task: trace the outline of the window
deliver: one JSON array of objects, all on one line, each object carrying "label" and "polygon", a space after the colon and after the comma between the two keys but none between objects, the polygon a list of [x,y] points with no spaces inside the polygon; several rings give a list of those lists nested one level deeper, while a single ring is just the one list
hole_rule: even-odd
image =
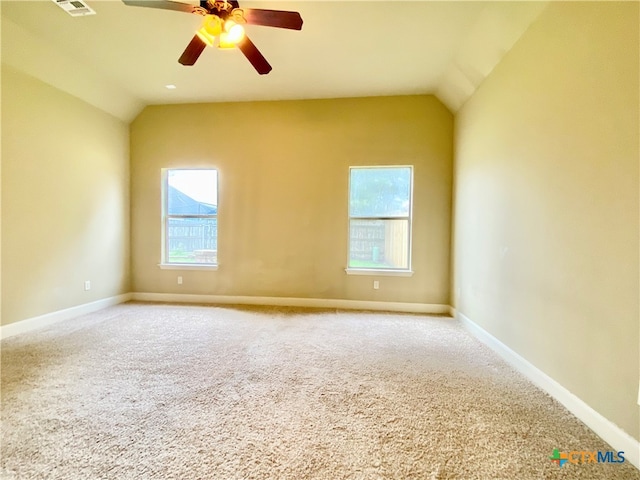
[{"label": "window", "polygon": [[349,244],[348,273],[355,273],[353,269],[365,272],[373,270],[378,271],[410,271],[412,191],[413,170],[411,166],[386,166],[384,167],[351,167],[349,187]]},{"label": "window", "polygon": [[218,206],[217,181],[217,169],[164,169],[163,174],[163,265],[215,266],[218,262],[217,239],[218,228],[217,215]]}]

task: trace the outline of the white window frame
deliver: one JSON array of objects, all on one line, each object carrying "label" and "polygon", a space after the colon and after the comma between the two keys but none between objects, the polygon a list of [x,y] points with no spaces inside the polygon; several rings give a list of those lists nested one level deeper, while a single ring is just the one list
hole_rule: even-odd
[{"label": "white window frame", "polygon": [[[349,166],[349,173],[347,207],[347,261],[345,271],[347,275],[391,276],[413,276],[412,263],[412,239],[413,235],[412,222],[413,205],[414,175],[414,169],[413,165],[369,165],[365,166]],[[350,210],[351,186],[351,171],[357,169],[383,169],[386,168],[408,168],[410,172],[409,210],[407,216],[380,216],[372,217],[352,216]],[[407,220],[408,224],[408,251],[407,268],[385,268],[349,267],[351,242],[351,219],[366,220]]]},{"label": "white window frame", "polygon": [[161,214],[162,218],[161,225],[161,259],[158,265],[161,269],[178,270],[217,270],[220,263],[185,263],[169,262],[167,257],[169,250],[168,242],[169,242],[167,229],[168,227],[168,220],[171,218],[214,218],[218,219],[218,214],[206,214],[198,215],[194,214],[184,215],[172,215],[168,214],[168,180],[169,172],[173,170],[201,170],[216,171],[216,184],[217,200],[219,200],[219,169],[210,167],[190,167],[184,168],[176,167],[174,168],[165,168],[161,169]]}]

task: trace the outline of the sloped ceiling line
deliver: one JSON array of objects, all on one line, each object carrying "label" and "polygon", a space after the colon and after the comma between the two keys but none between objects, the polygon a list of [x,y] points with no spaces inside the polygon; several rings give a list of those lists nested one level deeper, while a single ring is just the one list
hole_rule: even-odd
[{"label": "sloped ceiling line", "polygon": [[[411,15],[403,18],[403,28],[390,33],[388,2],[375,1],[297,2],[269,2],[268,8],[300,11],[305,22],[301,33],[254,26],[250,36],[275,68],[268,76],[258,76],[238,52],[207,51],[194,68],[178,65],[177,59],[200,20],[197,16],[175,12],[126,6],[119,1],[88,1],[98,14],[87,17],[71,18],[49,0],[2,2],[2,62],[43,81],[127,122],[131,122],[146,105],[153,104],[347,97],[389,95],[434,94],[453,112],[457,111],[472,94],[549,2],[393,2]],[[265,8],[265,2],[243,2],[244,7]],[[179,87],[171,92],[163,87],[171,83]],[[47,18],[46,29],[42,27],[42,17]]]}]

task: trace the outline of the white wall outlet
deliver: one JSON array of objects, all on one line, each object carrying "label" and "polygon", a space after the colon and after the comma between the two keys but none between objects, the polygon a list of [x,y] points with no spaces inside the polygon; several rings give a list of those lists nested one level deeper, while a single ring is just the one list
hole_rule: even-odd
[{"label": "white wall outlet", "polygon": [[373,289],[379,289],[379,281],[375,280],[374,282],[373,280]]},{"label": "white wall outlet", "polygon": [[91,288],[91,282],[88,280],[84,282],[84,289],[85,291],[89,291]]},{"label": "white wall outlet", "polygon": [[183,278],[182,276],[178,276],[177,279],[177,284],[182,285],[183,283]]}]

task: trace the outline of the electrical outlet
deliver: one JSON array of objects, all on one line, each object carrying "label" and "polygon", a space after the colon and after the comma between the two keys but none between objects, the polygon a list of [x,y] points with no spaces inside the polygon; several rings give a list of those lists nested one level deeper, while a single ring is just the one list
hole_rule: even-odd
[{"label": "electrical outlet", "polygon": [[178,276],[177,279],[177,284],[182,285],[183,283],[183,278],[182,276]]},{"label": "electrical outlet", "polygon": [[379,289],[379,281],[375,280],[377,281],[373,281],[373,289]]},{"label": "electrical outlet", "polygon": [[91,288],[91,282],[88,280],[84,282],[84,289],[85,291],[89,291]]}]

